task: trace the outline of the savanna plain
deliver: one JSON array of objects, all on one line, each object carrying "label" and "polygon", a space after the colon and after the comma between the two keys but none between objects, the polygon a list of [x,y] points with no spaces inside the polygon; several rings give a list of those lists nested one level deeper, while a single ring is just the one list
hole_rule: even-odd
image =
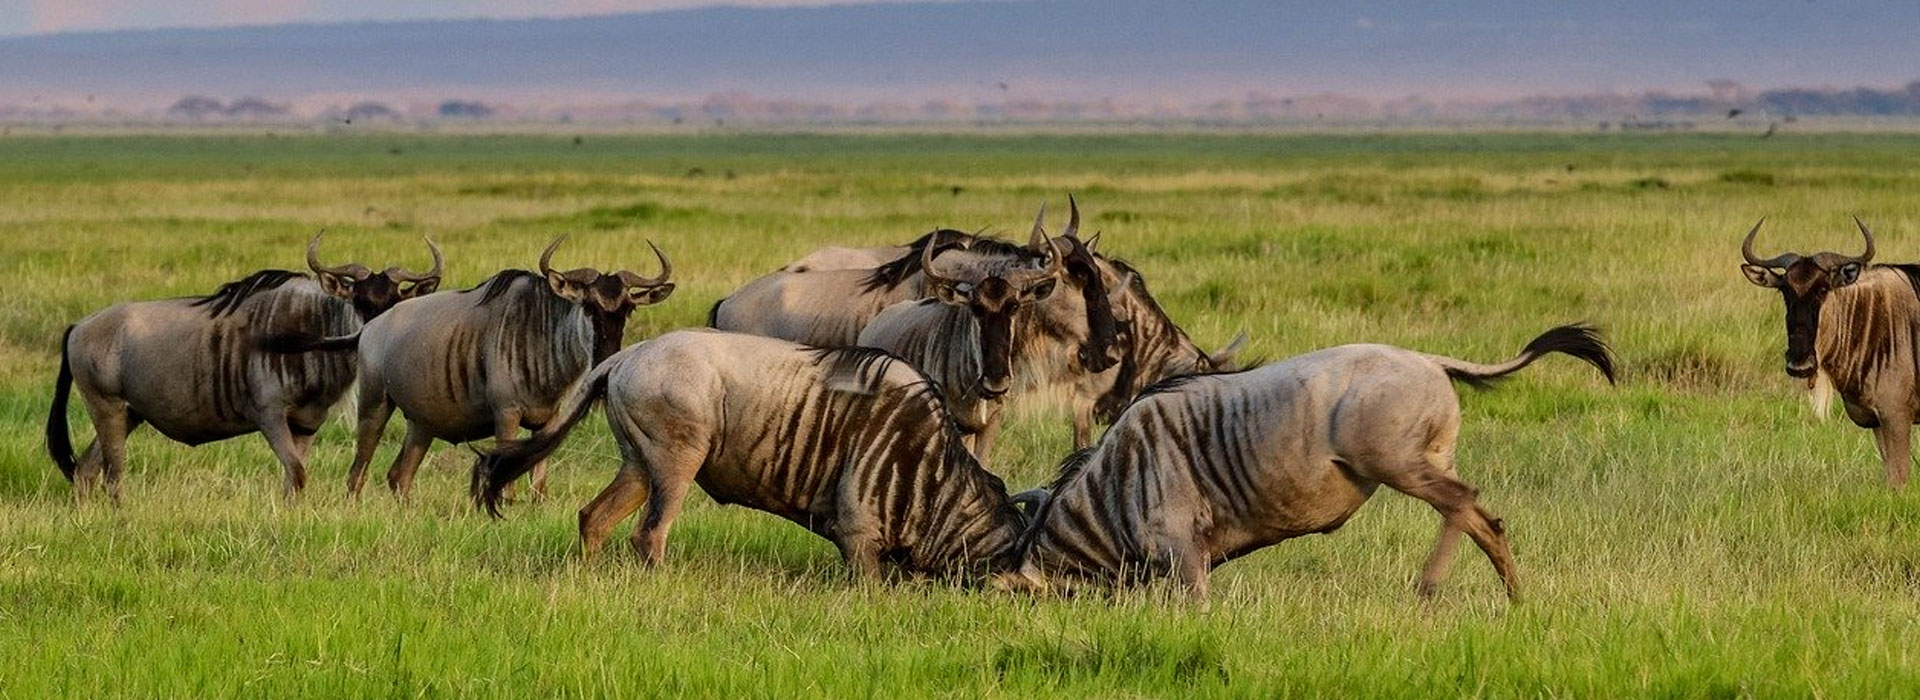
[{"label": "savanna plain", "polygon": [[[2,697],[1195,696],[1898,697],[1920,689],[1920,492],[1887,490],[1868,435],[1838,416],[1820,423],[1782,367],[1782,303],[1737,272],[1739,237],[1763,214],[1762,251],[1859,248],[1851,213],[1876,229],[1882,261],[1920,261],[1920,135],[1867,134],[1157,135],[448,135],[344,133],[164,136],[9,135],[0,148],[0,688]],[[403,430],[394,420],[362,503],[344,496],[351,426],[338,416],[318,437],[305,498],[283,502],[275,459],[256,435],[190,450],[143,429],[131,440],[124,507],[79,503],[40,447],[63,326],[115,301],[202,294],[260,268],[302,269],[305,241],[324,227],[326,259],[427,268],[424,235],[447,250],[446,288],[466,288],[503,267],[532,267],[549,238],[572,234],[556,266],[630,267],[651,275],[650,238],[675,260],[676,294],[634,315],[627,342],[703,322],[710,304],[736,286],[820,246],[903,242],[938,225],[1021,237],[1043,199],[1060,228],[1072,192],[1105,254],[1132,261],[1171,316],[1209,349],[1245,330],[1249,355],[1277,358],[1348,342],[1382,342],[1482,361],[1504,360],[1545,327],[1585,319],[1606,329],[1624,368],[1618,387],[1565,357],[1551,357],[1488,393],[1465,389],[1459,470],[1512,532],[1524,598],[1510,604],[1483,556],[1465,548],[1436,600],[1420,604],[1411,584],[1438,531],[1431,508],[1385,489],[1339,532],[1290,541],[1221,567],[1206,612],[1164,586],[1041,600],[932,582],[854,583],[829,544],[780,519],[693,496],[671,537],[667,565],[645,570],[624,546],[582,563],[575,547],[575,511],[612,476],[617,452],[598,417],[571,439],[554,464],[551,501],[515,504],[496,522],[466,504],[467,450],[437,445],[406,505],[377,487]],[[1070,445],[1062,407],[1039,400],[1019,405],[991,465],[1016,491],[1046,482]],[[91,435],[77,402],[71,419],[80,445]]]}]

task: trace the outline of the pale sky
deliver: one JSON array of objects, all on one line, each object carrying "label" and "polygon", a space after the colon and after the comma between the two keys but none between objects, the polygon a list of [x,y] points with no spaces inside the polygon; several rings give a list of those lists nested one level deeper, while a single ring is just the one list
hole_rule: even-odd
[{"label": "pale sky", "polygon": [[562,17],[718,6],[798,6],[861,3],[901,0],[0,0],[0,35],[44,34],[61,32],[178,27],[202,27],[299,22],[340,22],[417,19]]}]

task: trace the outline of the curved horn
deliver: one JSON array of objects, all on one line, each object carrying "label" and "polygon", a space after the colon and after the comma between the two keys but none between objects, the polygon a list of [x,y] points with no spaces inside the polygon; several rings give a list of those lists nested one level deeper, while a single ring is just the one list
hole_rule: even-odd
[{"label": "curved horn", "polygon": [[1873,235],[1857,215],[1853,218],[1865,241],[1865,252],[1856,258],[1857,261],[1864,264],[1871,261],[1875,253],[1875,241]]},{"label": "curved horn", "polygon": [[542,253],[539,263],[539,270],[543,276],[551,276],[553,273],[550,263],[552,255],[557,249],[567,238],[567,234],[563,234],[551,242]]},{"label": "curved horn", "polygon": [[1748,264],[1769,268],[1786,266],[1798,260],[1799,256],[1791,252],[1785,253],[1770,259],[1761,260],[1754,252],[1753,244],[1758,232],[1764,223],[1766,217],[1762,217],[1746,235],[1742,244],[1742,255]]},{"label": "curved horn", "polygon": [[933,263],[934,257],[939,250],[938,246],[928,245],[922,249],[921,271],[928,281],[938,284],[957,284],[959,280],[943,276],[936,272]]},{"label": "curved horn", "polygon": [[416,282],[431,279],[436,279],[442,276],[444,263],[442,250],[429,238],[425,240],[433,259],[433,266],[429,272],[421,274],[405,270],[400,271],[403,279]]},{"label": "curved horn", "polygon": [[648,278],[622,272],[623,282],[631,286],[657,286],[669,280],[671,276],[672,268],[670,261],[661,250],[649,239],[648,244],[655,254],[661,264],[662,272],[658,277]]},{"label": "curved horn", "polygon": [[1074,196],[1069,193],[1070,213],[1070,219],[1066,229],[1063,231],[1062,236],[1071,238],[1076,236],[1080,221],[1080,216]]},{"label": "curved horn", "polygon": [[345,266],[335,267],[328,267],[322,264],[319,259],[319,246],[324,233],[324,228],[310,240],[306,255],[307,263],[314,272],[323,274],[342,275],[346,274]]},{"label": "curved horn", "polygon": [[1044,223],[1046,215],[1046,203],[1042,202],[1030,235],[1029,249],[1038,254],[1047,251]]}]

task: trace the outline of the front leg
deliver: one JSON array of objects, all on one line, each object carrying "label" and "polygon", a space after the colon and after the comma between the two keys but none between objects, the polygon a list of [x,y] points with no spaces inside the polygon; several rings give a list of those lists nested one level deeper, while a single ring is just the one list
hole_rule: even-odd
[{"label": "front leg", "polygon": [[1902,489],[1908,481],[1911,463],[1910,442],[1911,418],[1903,415],[1882,414],[1880,418],[1880,424],[1874,431],[1876,443],[1883,465],[1886,482],[1891,488]]}]

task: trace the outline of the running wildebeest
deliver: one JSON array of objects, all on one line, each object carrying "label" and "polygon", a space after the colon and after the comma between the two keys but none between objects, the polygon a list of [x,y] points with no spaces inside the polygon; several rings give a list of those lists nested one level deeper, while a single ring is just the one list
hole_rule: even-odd
[{"label": "running wildebeest", "polygon": [[[395,267],[376,274],[364,265],[325,266],[317,258],[321,237],[317,234],[306,249],[311,275],[281,270],[265,270],[225,285],[206,297],[122,303],[96,313],[68,328],[62,344],[62,361],[46,431],[47,448],[54,461],[81,494],[104,472],[104,489],[118,504],[127,436],[144,422],[177,442],[193,446],[259,431],[268,440],[283,468],[283,490],[291,498],[305,486],[305,461],[313,437],[331,407],[353,383],[356,369],[352,358],[331,354],[283,354],[264,347],[272,337],[350,334],[401,301],[433,292],[439,284],[443,261],[439,248],[428,242],[434,261],[432,271],[421,275]],[[67,432],[67,394],[77,384],[97,435],[94,442],[77,461]]]},{"label": "running wildebeest", "polygon": [[1442,531],[1418,584],[1422,597],[1432,595],[1463,532],[1491,558],[1511,597],[1519,588],[1502,521],[1478,504],[1475,489],[1456,477],[1453,456],[1460,420],[1458,399],[1449,380],[1481,384],[1521,369],[1548,352],[1565,353],[1590,363],[1613,381],[1610,352],[1592,328],[1563,325],[1537,337],[1513,361],[1484,365],[1382,345],[1349,345],[1319,351],[1242,372],[1182,376],[1151,387],[1134,401],[1093,447],[1068,458],[1052,487],[1018,497],[1037,504],[1032,526],[1022,537],[1019,568],[999,578],[1009,588],[1045,588],[1053,577],[1134,583],[1157,577],[1173,577],[1197,600],[1206,600],[1210,571],[1223,562],[1296,536],[1330,532],[1345,523],[1381,483],[1431,504],[1443,516]]},{"label": "running wildebeest", "polygon": [[1910,427],[1920,415],[1920,393],[1916,393],[1916,371],[1920,369],[1920,294],[1920,264],[1871,264],[1875,251],[1873,234],[1856,218],[1866,249],[1858,256],[1825,251],[1806,256],[1789,252],[1761,260],[1752,246],[1764,219],[1750,230],[1742,243],[1743,273],[1753,284],[1778,290],[1784,302],[1787,343],[1784,366],[1789,376],[1806,380],[1817,413],[1824,417],[1830,390],[1838,392],[1849,418],[1860,427],[1872,429],[1888,485],[1902,488],[1910,476]]},{"label": "running wildebeest", "polygon": [[[424,296],[399,305],[360,331],[357,345],[361,367],[357,449],[348,479],[349,493],[358,496],[385,426],[397,406],[405,418],[408,432],[388,476],[388,487],[403,498],[409,495],[413,477],[434,438],[459,443],[489,438],[510,439],[524,427],[536,429],[549,421],[561,396],[584,372],[619,349],[628,317],[637,307],[660,303],[674,291],[671,262],[649,241],[662,269],[658,277],[647,278],[630,271],[603,272],[585,268],[559,272],[549,265],[564,236],[553,241],[540,256],[539,271],[505,270],[470,290]],[[545,470],[542,464],[534,473],[535,498],[545,496]]]},{"label": "running wildebeest", "polygon": [[496,517],[504,487],[553,452],[600,399],[623,458],[617,476],[578,516],[583,553],[592,557],[618,522],[648,503],[644,520],[631,539],[644,563],[662,563],[668,534],[690,486],[696,483],[718,503],[742,505],[784,517],[833,542],[856,575],[876,576],[884,564],[917,574],[960,575],[1004,570],[1025,522],[999,478],[981,468],[963,446],[931,382],[904,362],[871,348],[819,349],[775,339],[702,329],[671,332],[628,348],[593,369],[557,410],[556,419],[524,442],[503,444],[475,464],[476,494]]}]

